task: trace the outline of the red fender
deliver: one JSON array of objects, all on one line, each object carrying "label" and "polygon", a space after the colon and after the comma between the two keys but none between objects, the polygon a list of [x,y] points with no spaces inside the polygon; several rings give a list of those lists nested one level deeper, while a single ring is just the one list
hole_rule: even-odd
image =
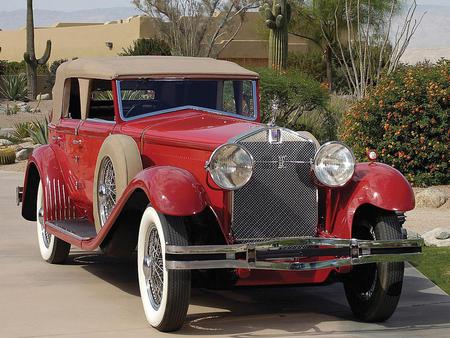
[{"label": "red fender", "polygon": [[56,154],[50,145],[43,145],[34,150],[29,160],[25,174],[24,181],[24,188],[22,200],[22,214],[25,219],[32,221],[36,220],[36,201],[39,182],[39,177],[43,184],[44,194],[45,198],[44,205],[46,209],[46,218],[54,220],[77,216],[74,204],[69,196],[71,195],[71,191],[65,182]]},{"label": "red fender", "polygon": [[363,205],[371,205],[384,210],[393,211],[408,211],[414,209],[415,205],[415,200],[413,191],[410,184],[400,172],[392,167],[381,163],[361,163],[356,166],[354,176],[350,182],[344,187],[332,193],[332,204],[335,208],[331,214],[335,215],[332,230],[333,235],[344,238],[351,238],[353,219],[357,209]]},{"label": "red fender", "polygon": [[175,167],[165,166],[156,166],[144,170],[137,175],[130,183],[126,190],[140,188],[144,190],[148,197],[153,208],[162,213],[173,216],[187,216],[197,214],[204,210],[207,204],[206,195],[203,187],[189,171]]}]

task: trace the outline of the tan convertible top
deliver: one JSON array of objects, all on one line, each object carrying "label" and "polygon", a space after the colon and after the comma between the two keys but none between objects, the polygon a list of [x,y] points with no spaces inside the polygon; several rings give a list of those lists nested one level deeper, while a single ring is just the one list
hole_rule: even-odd
[{"label": "tan convertible top", "polygon": [[209,58],[166,56],[124,56],[120,57],[87,58],[79,59],[62,64],[58,69],[58,75],[67,78],[72,77],[102,79],[106,80],[135,77],[159,77],[164,76],[177,77],[181,76],[186,77],[234,77],[257,78],[257,74],[231,62]]},{"label": "tan convertible top", "polygon": [[[63,63],[59,66],[57,71],[55,85],[53,89],[53,116],[52,121],[54,122],[60,119],[61,115],[65,116],[68,108],[68,98],[70,91],[70,80],[68,86],[66,80],[70,78],[87,79],[96,79],[107,80],[131,78],[162,78],[166,77],[183,78],[229,78],[256,79],[260,76],[256,73],[248,70],[232,62],[209,58],[166,56],[119,56],[117,57],[83,58]],[[80,93],[88,93],[88,88],[81,88],[89,85],[89,81],[80,81]],[[87,98],[81,98],[83,104],[83,99],[87,100]]]}]

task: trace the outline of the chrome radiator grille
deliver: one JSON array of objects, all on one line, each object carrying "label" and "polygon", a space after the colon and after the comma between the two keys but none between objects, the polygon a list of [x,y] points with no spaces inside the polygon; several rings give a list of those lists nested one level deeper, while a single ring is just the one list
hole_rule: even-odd
[{"label": "chrome radiator grille", "polygon": [[253,175],[248,184],[233,193],[232,230],[236,241],[240,242],[259,241],[281,237],[314,236],[316,231],[318,216],[317,189],[313,182],[311,170],[311,162],[316,151],[315,144],[306,140],[295,133],[284,129],[264,129],[235,141],[246,148],[253,156],[255,163]]}]

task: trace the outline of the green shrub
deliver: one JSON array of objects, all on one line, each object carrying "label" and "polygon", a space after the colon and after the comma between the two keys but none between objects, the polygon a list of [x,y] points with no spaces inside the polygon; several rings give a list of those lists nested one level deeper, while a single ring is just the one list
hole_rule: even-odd
[{"label": "green shrub", "polygon": [[27,80],[25,74],[20,74],[18,75],[4,75],[1,77],[0,92],[1,95],[6,98],[14,101],[26,98],[27,94]]},{"label": "green shrub", "polygon": [[5,74],[6,69],[7,65],[7,61],[1,60],[0,61],[0,76]]},{"label": "green shrub", "polygon": [[260,88],[262,122],[266,123],[274,119],[278,125],[294,129],[298,127],[302,115],[317,110],[321,110],[325,109],[328,98],[328,94],[326,90],[321,87],[320,83],[304,74],[291,70],[281,74],[271,69],[265,68],[255,70],[261,75]]},{"label": "green shrub", "polygon": [[423,186],[450,183],[449,167],[450,119],[450,60],[442,60],[436,64],[424,63],[413,66],[402,66],[394,73],[382,79],[366,98],[354,105],[345,115],[341,130],[341,136],[344,141],[353,147],[356,155],[360,160],[364,159],[366,150],[372,148],[378,151],[380,161],[390,164],[404,173],[411,183],[417,186]]},{"label": "green shrub", "polygon": [[318,81],[322,82],[326,81],[327,76],[326,71],[326,63],[323,56],[322,52],[318,51],[312,51],[314,52],[302,53],[289,53],[288,60],[288,68],[308,75]]},{"label": "green shrub", "polygon": [[28,132],[33,141],[34,144],[48,144],[48,122],[49,122],[47,118],[43,119],[45,120],[37,120],[30,123],[28,128]]},{"label": "green shrub", "polygon": [[156,38],[141,38],[133,41],[132,45],[126,48],[123,48],[123,52],[118,55],[122,56],[131,56],[154,55],[171,55],[171,51],[169,45],[163,40]]},{"label": "green shrub", "polygon": [[47,84],[49,89],[52,89],[54,85],[56,78],[56,72],[60,65],[63,63],[69,61],[66,59],[59,59],[52,62],[48,70],[48,76],[49,76]]}]

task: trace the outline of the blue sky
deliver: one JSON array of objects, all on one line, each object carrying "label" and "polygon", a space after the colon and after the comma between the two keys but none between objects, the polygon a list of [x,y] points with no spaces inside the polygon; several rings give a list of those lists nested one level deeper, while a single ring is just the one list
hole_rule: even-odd
[{"label": "blue sky", "polygon": [[[121,7],[131,6],[130,4],[131,0],[77,0],[73,1],[63,0],[34,0],[34,7],[41,9],[72,11],[84,9],[100,8]],[[26,0],[0,0],[0,11],[9,11],[26,8]],[[418,0],[417,2],[422,5],[450,5],[450,0]]]}]

